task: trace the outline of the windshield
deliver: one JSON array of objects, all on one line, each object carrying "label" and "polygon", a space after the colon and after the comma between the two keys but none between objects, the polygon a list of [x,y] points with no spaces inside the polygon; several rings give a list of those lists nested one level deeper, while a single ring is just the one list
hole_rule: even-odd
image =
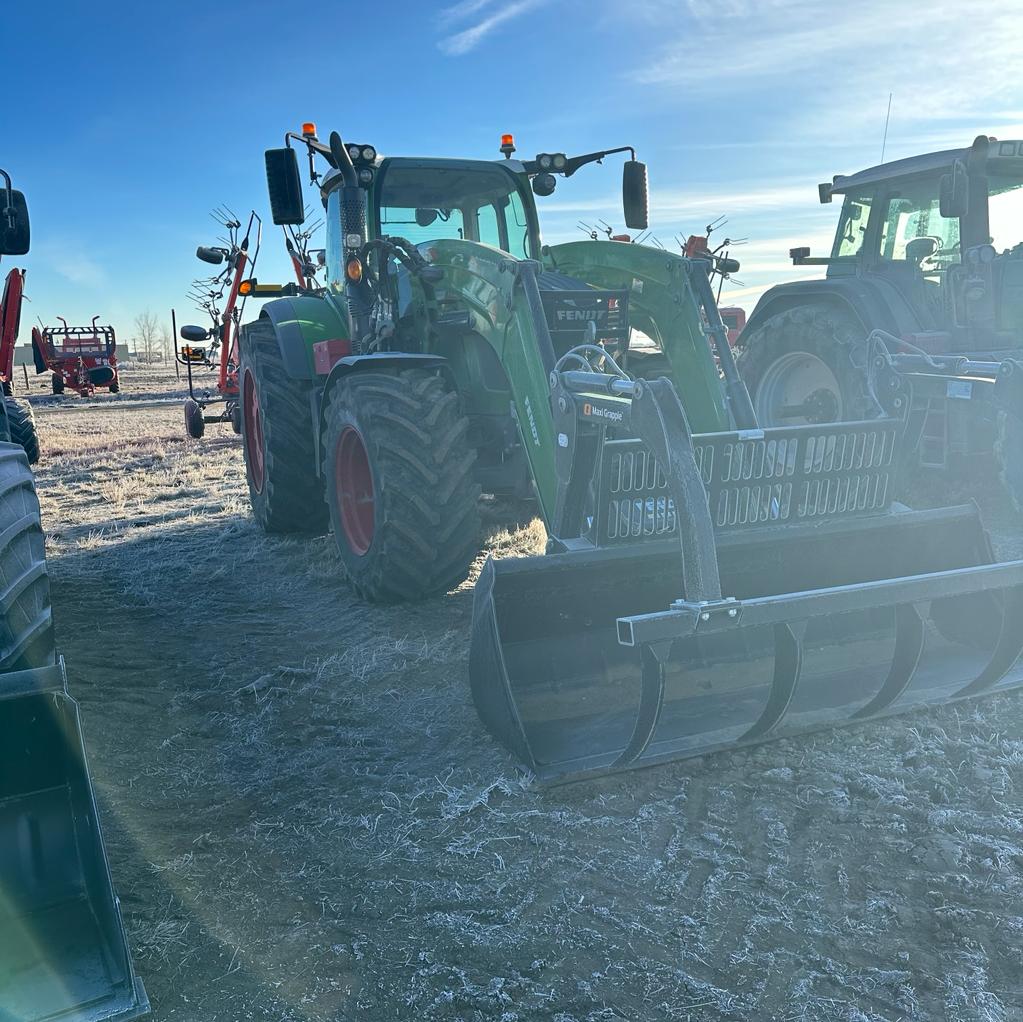
[{"label": "windshield", "polygon": [[380,234],[404,237],[416,244],[443,239],[462,239],[476,241],[498,248],[518,258],[533,258],[527,214],[515,177],[499,165],[478,164],[468,166],[451,162],[411,160],[389,162],[383,169],[376,194]]}]

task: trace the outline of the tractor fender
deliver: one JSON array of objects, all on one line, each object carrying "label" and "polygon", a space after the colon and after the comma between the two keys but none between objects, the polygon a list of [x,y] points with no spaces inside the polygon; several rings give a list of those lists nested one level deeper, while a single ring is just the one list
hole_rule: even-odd
[{"label": "tractor fender", "polygon": [[354,355],[342,357],[333,365],[324,385],[320,400],[321,420],[323,410],[330,395],[340,380],[360,371],[394,371],[399,369],[416,368],[428,369],[433,368],[441,369],[450,382],[452,382],[450,369],[446,357],[432,354],[393,352],[379,352],[362,355]]},{"label": "tractor fender", "polygon": [[340,358],[332,367],[318,396],[317,420],[315,451],[317,466],[322,462],[322,446],[326,420],[325,415],[328,403],[333,391],[343,379],[360,372],[394,372],[400,369],[416,368],[427,369],[436,368],[441,370],[448,382],[454,386],[454,379],[446,358],[431,354],[395,352],[379,352],[362,355],[353,355]]},{"label": "tractor fender", "polygon": [[814,305],[830,307],[850,314],[867,333],[880,328],[898,336],[921,329],[918,318],[896,289],[886,282],[858,277],[798,281],[777,285],[764,293],[747,322],[738,343],[741,347],[744,338],[749,337],[769,318],[796,307]]},{"label": "tractor fender", "polygon": [[286,374],[293,379],[314,380],[316,376],[313,360],[313,345],[321,341],[349,337],[348,322],[335,305],[324,298],[308,295],[278,299],[266,303],[260,313],[272,323]]}]

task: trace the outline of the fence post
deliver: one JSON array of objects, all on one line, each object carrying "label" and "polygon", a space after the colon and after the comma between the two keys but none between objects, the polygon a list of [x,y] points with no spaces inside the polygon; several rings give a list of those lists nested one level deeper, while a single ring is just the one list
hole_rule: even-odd
[{"label": "fence post", "polygon": [[174,363],[175,367],[176,379],[180,380],[180,366],[176,356],[177,352],[177,339],[176,316],[175,310],[172,307],[171,311],[172,325],[172,342],[175,354]]}]

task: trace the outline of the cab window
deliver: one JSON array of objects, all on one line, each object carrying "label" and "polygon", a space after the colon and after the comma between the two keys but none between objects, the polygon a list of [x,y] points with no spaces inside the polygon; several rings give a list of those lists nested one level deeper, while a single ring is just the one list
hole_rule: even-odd
[{"label": "cab window", "polygon": [[1023,183],[1018,178],[1018,174],[1011,177],[994,174],[989,175],[989,226],[991,242],[999,252],[1012,249],[1023,243]]},{"label": "cab window", "polygon": [[851,257],[859,254],[863,246],[870,214],[872,196],[865,193],[858,195],[848,195],[844,202],[838,230],[831,257]]},{"label": "cab window", "polygon": [[907,262],[917,266],[926,274],[936,274],[959,261],[959,219],[941,217],[939,206],[938,181],[931,179],[916,185],[909,184],[888,197],[881,237],[880,255],[883,259],[895,262]]}]

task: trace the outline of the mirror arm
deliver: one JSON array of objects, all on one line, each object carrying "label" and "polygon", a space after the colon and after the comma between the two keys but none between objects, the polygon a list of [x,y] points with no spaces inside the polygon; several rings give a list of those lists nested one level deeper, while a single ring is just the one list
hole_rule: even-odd
[{"label": "mirror arm", "polygon": [[[560,171],[548,169],[550,173],[561,174],[566,177],[570,176],[583,166],[594,162],[598,162],[610,155],[629,151],[631,160],[636,160],[635,149],[631,145],[587,154],[567,159],[565,168]],[[523,161],[523,166],[527,173],[531,175],[539,173],[540,169],[536,160]]]},{"label": "mirror arm", "polygon": [[566,166],[563,172],[565,177],[569,177],[584,165],[602,160],[607,156],[629,151],[631,160],[635,160],[635,150],[630,145],[571,158],[566,161]]},{"label": "mirror arm", "polygon": [[314,161],[316,153],[323,156],[332,169],[339,169],[328,145],[290,131],[285,133],[285,146],[291,149],[291,140],[293,139],[307,146],[309,162],[310,184],[317,184],[320,175],[315,170]]}]

